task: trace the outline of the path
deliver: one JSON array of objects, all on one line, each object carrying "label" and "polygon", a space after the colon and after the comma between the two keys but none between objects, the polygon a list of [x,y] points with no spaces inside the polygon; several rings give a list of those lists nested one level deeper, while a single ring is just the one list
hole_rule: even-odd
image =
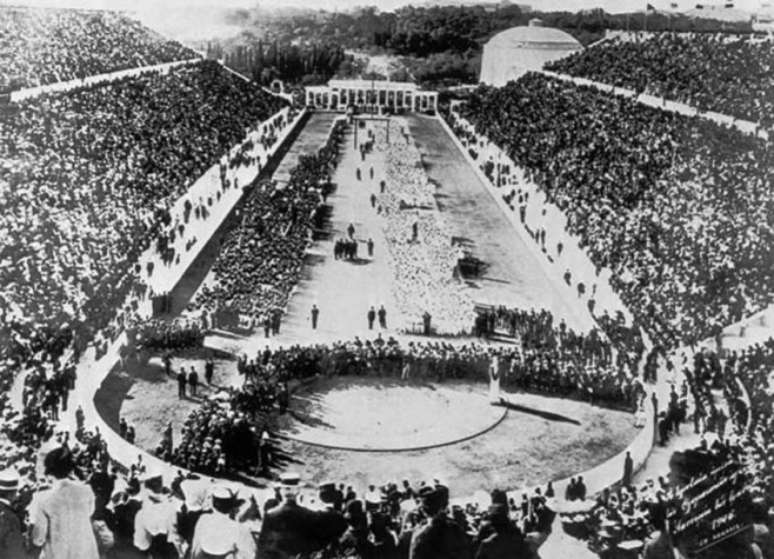
[{"label": "path", "polygon": [[[383,305],[388,312],[387,321],[389,328],[398,312],[392,293],[392,274],[389,264],[387,249],[377,214],[370,204],[370,194],[378,192],[378,183],[383,163],[379,154],[369,154],[365,162],[361,162],[359,152],[353,149],[354,132],[350,126],[340,147],[341,155],[332,179],[336,189],[327,199],[331,212],[325,234],[308,248],[303,274],[289,303],[280,339],[284,341],[327,342],[343,339],[350,339],[354,336],[375,337],[377,332],[368,330],[366,316],[369,307]],[[346,230],[351,222],[355,228],[355,238],[359,241],[358,260],[335,260],[333,253],[335,240],[347,236]],[[321,310],[318,329],[312,330],[310,310],[313,303]],[[261,331],[246,344],[247,348],[263,347],[265,340]],[[369,237],[374,240],[374,257],[368,257],[366,244]],[[356,180],[356,169],[361,166],[362,180]],[[375,167],[374,180],[370,179],[368,169]],[[311,137],[305,134],[308,148]],[[286,156],[284,164],[292,159]],[[282,165],[276,174],[283,172]]]},{"label": "path", "polygon": [[474,301],[486,304],[504,305],[525,309],[547,308],[557,317],[563,318],[572,329],[587,330],[593,326],[592,319],[582,304],[573,304],[567,301],[566,295],[559,291],[538,260],[531,249],[500,208],[487,187],[481,180],[437,119],[412,114],[406,120],[423,156],[424,165],[429,177],[439,185],[437,200],[454,235],[467,244],[474,256],[484,261],[488,266],[483,277],[474,280],[475,290],[472,294]]}]

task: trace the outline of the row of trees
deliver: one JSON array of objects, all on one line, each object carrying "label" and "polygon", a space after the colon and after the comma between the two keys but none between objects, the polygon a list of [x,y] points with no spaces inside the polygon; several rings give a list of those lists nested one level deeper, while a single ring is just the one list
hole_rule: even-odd
[{"label": "row of trees", "polygon": [[302,85],[325,82],[332,77],[345,62],[352,64],[352,55],[346,55],[342,46],[329,43],[325,44],[312,43],[308,45],[284,44],[276,40],[266,43],[261,40],[254,40],[249,36],[233,39],[226,43],[210,42],[207,46],[206,58],[223,59],[226,65],[252,78],[263,85],[267,85],[276,78],[285,82]]},{"label": "row of trees", "polygon": [[388,53],[407,57],[407,70],[418,81],[435,85],[440,84],[475,82],[479,73],[481,46],[497,32],[527,23],[531,18],[539,18],[548,26],[565,30],[586,45],[600,39],[608,29],[636,31],[646,29],[650,31],[729,32],[748,33],[752,31],[750,22],[723,22],[668,13],[609,14],[600,9],[577,12],[541,12],[523,11],[517,6],[437,6],[423,7],[407,6],[391,12],[381,12],[375,7],[362,8],[348,12],[331,12],[308,10],[290,10],[275,12],[241,10],[234,15],[251,31],[230,42],[225,48],[227,64],[259,77],[262,84],[276,77],[294,83],[313,83],[328,80],[343,62],[345,76],[359,70],[343,48],[375,53]]}]

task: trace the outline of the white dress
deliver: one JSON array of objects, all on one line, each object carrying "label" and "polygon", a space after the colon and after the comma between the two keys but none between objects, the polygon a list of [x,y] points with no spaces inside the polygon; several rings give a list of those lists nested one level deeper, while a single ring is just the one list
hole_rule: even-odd
[{"label": "white dress", "polygon": [[489,400],[491,404],[496,404],[500,403],[500,386],[499,363],[499,357],[495,355],[492,359],[489,372],[490,379],[489,396]]}]

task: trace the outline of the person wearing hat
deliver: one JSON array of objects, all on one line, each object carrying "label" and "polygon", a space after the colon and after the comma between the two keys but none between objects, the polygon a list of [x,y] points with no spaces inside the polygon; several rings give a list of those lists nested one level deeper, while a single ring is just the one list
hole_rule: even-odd
[{"label": "person wearing hat", "polygon": [[279,506],[266,511],[258,542],[258,559],[282,559],[304,553],[310,553],[324,549],[341,536],[346,529],[346,523],[340,514],[334,511],[313,511],[296,503],[300,482],[300,475],[292,473],[281,474],[279,486],[283,499]]},{"label": "person wearing hat", "polygon": [[190,559],[221,559],[254,558],[256,552],[255,543],[247,527],[232,519],[233,515],[239,506],[240,502],[236,495],[226,487],[217,487],[211,495],[212,511],[201,515],[197,521],[191,546]]},{"label": "person wearing hat", "polygon": [[488,521],[493,533],[481,541],[475,554],[475,559],[518,559],[530,557],[531,553],[525,541],[523,534],[509,519],[507,505],[497,501],[491,505],[488,512]]},{"label": "person wearing hat", "polygon": [[443,492],[433,487],[425,486],[420,489],[421,510],[425,517],[425,521],[416,528],[411,538],[409,550],[409,559],[468,559],[471,555],[471,549],[466,535],[460,526],[446,515],[446,507],[448,503],[445,499]]},{"label": "person wearing hat", "polygon": [[44,460],[45,473],[55,478],[52,488],[39,493],[32,523],[31,542],[34,547],[42,549],[43,557],[61,559],[99,559],[99,554],[91,522],[91,517],[95,509],[95,497],[91,488],[82,482],[69,479],[74,467],[72,452],[65,445],[48,452]]},{"label": "person wearing hat", "polygon": [[25,553],[21,526],[21,522],[15,511],[11,507],[11,502],[15,499],[19,486],[19,474],[14,470],[9,468],[0,472],[0,557],[10,559],[25,559]]},{"label": "person wearing hat", "polygon": [[339,540],[338,547],[339,555],[345,557],[350,557],[371,558],[374,553],[373,545],[369,539],[368,518],[364,511],[362,502],[358,500],[354,500],[347,503],[347,511],[344,517],[347,524],[346,530]]},{"label": "person wearing hat", "polygon": [[182,544],[183,540],[179,535],[177,527],[178,515],[178,505],[167,497],[164,493],[163,479],[160,472],[148,471],[142,478],[145,493],[143,497],[142,504],[134,519],[134,531],[133,542],[136,549],[144,553],[146,557],[154,559],[176,559],[183,554]]}]

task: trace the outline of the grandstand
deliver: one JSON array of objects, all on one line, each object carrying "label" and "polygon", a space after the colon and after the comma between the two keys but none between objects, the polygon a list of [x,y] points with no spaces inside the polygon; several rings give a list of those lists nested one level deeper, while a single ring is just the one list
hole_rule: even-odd
[{"label": "grandstand", "polygon": [[[428,92],[439,114],[359,111],[358,103],[304,103],[321,88],[283,97],[116,12],[0,7],[0,91],[6,94],[0,117],[0,448],[0,557],[229,557],[434,558],[438,557],[773,558],[774,456],[771,378],[774,344],[768,321],[774,296],[774,164],[767,134],[749,134],[737,121],[751,121],[758,131],[771,129],[771,40],[758,37],[661,33],[607,40],[502,85],[469,87],[450,103],[445,92]],[[666,101],[694,107],[703,117],[670,108]]]}]

